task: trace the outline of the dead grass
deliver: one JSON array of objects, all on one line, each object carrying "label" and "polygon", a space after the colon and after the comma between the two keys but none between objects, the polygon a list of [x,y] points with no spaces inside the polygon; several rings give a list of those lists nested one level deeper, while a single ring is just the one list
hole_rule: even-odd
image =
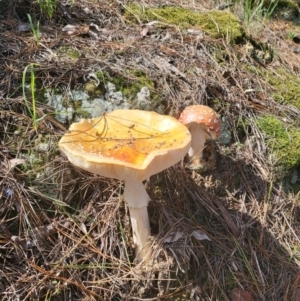
[{"label": "dead grass", "polygon": [[[256,116],[263,113],[276,115],[280,112],[299,127],[299,109],[277,103],[271,96],[271,88],[258,71],[260,67],[275,70],[279,65],[299,77],[300,71],[299,46],[286,38],[289,26],[281,21],[270,21],[262,26],[262,30],[246,42],[236,45],[213,39],[200,32],[186,33],[177,27],[155,24],[146,26],[127,22],[123,15],[127,2],[98,2],[78,1],[71,7],[67,7],[77,25],[74,36],[70,36],[61,30],[66,24],[61,11],[57,11],[52,20],[43,19],[36,5],[23,1],[13,1],[1,14],[6,13],[8,17],[0,20],[0,88],[1,94],[0,113],[0,295],[3,300],[231,300],[229,293],[233,288],[241,288],[251,293],[255,300],[277,301],[298,300],[300,264],[300,217],[299,196],[293,191],[284,191],[274,168],[274,160],[262,134],[254,122]],[[41,97],[37,107],[38,116],[43,117],[36,132],[22,97],[20,86],[24,68],[33,61],[35,65],[37,96],[47,88],[59,88],[63,91],[82,87],[89,73],[106,70],[112,77],[122,76],[130,82],[135,80],[129,70],[139,70],[155,83],[155,88],[165,106],[164,113],[177,116],[184,107],[190,104],[201,103],[214,107],[229,124],[232,135],[232,143],[225,145],[209,143],[205,155],[209,169],[200,174],[186,170],[183,162],[151,178],[145,185],[151,198],[149,209],[152,234],[153,266],[146,268],[134,263],[128,211],[122,197],[123,183],[86,173],[71,166],[57,148],[57,142],[68,126],[60,124],[54,117],[52,108],[44,104]],[[271,61],[261,64],[247,49],[251,40],[268,44],[270,48],[276,48],[276,54]],[[31,32],[19,32],[17,15],[23,23],[28,12],[41,21],[40,45],[36,46]],[[170,1],[181,6],[199,9],[210,9],[217,2],[195,3],[195,8],[187,1]],[[75,60],[62,54],[57,50],[71,48],[80,54]],[[90,23],[96,23],[101,29],[95,36],[90,33]],[[48,144],[47,152],[38,148],[41,141]],[[155,5],[154,1],[145,1],[143,5]],[[205,236],[199,239],[197,232]]]}]

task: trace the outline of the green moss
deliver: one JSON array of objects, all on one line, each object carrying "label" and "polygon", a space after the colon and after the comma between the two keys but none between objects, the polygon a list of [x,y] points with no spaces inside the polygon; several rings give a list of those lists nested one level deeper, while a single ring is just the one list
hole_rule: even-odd
[{"label": "green moss", "polygon": [[265,0],[263,4],[263,8],[266,9],[271,9],[269,8],[275,7],[275,11],[276,9],[289,8],[297,9],[298,7],[298,5],[294,2],[296,1],[290,0],[279,0],[277,4],[274,0]]},{"label": "green moss", "polygon": [[271,71],[264,72],[266,79],[273,89],[273,98],[278,102],[283,104],[287,104],[292,105],[300,109],[300,78],[290,73],[282,68],[277,68],[276,73]]},{"label": "green moss", "polygon": [[297,245],[296,245],[292,247],[291,254],[291,258],[294,258],[298,261],[300,261],[300,247]]},{"label": "green moss", "polygon": [[213,45],[215,46],[211,47],[208,48],[214,59],[220,66],[224,67],[228,64],[229,58],[228,54],[228,50],[224,49],[226,48],[220,45]]},{"label": "green moss", "polygon": [[256,121],[261,130],[266,136],[270,153],[274,153],[276,161],[275,166],[278,176],[282,175],[283,176],[300,166],[300,131],[293,127],[286,126],[282,121],[275,117],[270,115],[264,115]]},{"label": "green moss", "polygon": [[152,94],[155,94],[154,87],[154,83],[146,77],[144,73],[140,71],[128,70],[127,72],[130,78],[130,80],[120,77],[115,78],[114,83],[115,83],[117,87],[119,87],[124,96],[129,99],[133,99],[143,86],[148,87]]},{"label": "green moss", "polygon": [[92,96],[97,97],[103,94],[103,88],[102,90],[100,86],[99,88],[95,82],[89,82],[84,85],[84,92],[88,93],[89,96]]},{"label": "green moss", "polygon": [[[281,17],[287,20],[293,20],[299,17],[299,7],[295,1],[291,0],[279,0],[276,7],[274,11],[274,15],[277,16]],[[273,1],[269,1],[271,0],[265,2],[265,6],[269,4],[269,5],[273,5],[269,3]]]},{"label": "green moss", "polygon": [[85,119],[91,118],[91,114],[87,111],[79,108],[80,109],[76,109],[76,111],[75,111],[78,116],[80,116],[80,118],[87,118]]},{"label": "green moss", "polygon": [[233,289],[236,285],[236,280],[235,276],[232,271],[226,271],[225,276],[226,289],[229,290]]},{"label": "green moss", "polygon": [[279,0],[278,5],[277,3],[277,8],[291,8],[296,10],[298,9],[299,11],[299,8],[296,2],[292,0]]},{"label": "green moss", "polygon": [[147,22],[151,20],[157,20],[161,22],[178,26],[185,28],[196,27],[202,30],[211,36],[217,38],[224,37],[229,38],[231,42],[243,40],[244,32],[239,20],[231,13],[226,11],[211,11],[203,13],[175,6],[165,6],[161,8],[139,6],[134,4],[129,6],[129,8],[125,14],[128,18],[132,18],[132,16],[138,17],[142,21]]},{"label": "green moss", "polygon": [[110,75],[107,71],[99,72],[98,71],[97,76],[102,84],[109,81],[115,84],[117,90],[121,91],[124,96],[130,101],[134,100],[137,94],[141,89],[142,87],[146,87],[150,90],[151,96],[151,101],[155,107],[159,100],[159,96],[155,88],[155,84],[152,80],[148,79],[146,75],[142,71],[134,70],[126,70],[128,77],[123,77],[119,75]]},{"label": "green moss", "polygon": [[300,110],[300,78],[293,74],[283,68],[278,68],[275,73],[273,70],[261,69],[250,65],[243,67],[252,73],[257,73],[264,79],[268,82],[272,89],[271,95],[273,99],[279,103],[286,105],[292,105]]},{"label": "green moss", "polygon": [[79,59],[80,53],[76,48],[64,46],[60,46],[56,51],[57,54],[63,56],[67,57],[73,60]]},{"label": "green moss", "polygon": [[79,116],[81,118],[91,118],[91,114],[87,111],[83,109],[82,108],[82,101],[80,100],[76,101],[73,101],[73,107],[77,116]]},{"label": "green moss", "polygon": [[77,101],[73,101],[73,106],[75,110],[77,110],[81,108],[82,102],[83,101],[79,100]]}]

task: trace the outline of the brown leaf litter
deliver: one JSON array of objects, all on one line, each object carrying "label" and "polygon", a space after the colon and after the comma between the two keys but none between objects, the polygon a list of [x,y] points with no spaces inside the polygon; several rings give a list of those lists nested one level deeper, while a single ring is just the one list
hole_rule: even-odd
[{"label": "brown leaf litter", "polygon": [[[299,78],[300,63],[297,43],[285,38],[291,25],[283,20],[271,20],[240,44],[227,43],[226,38],[213,38],[196,28],[181,29],[177,26],[153,20],[137,23],[127,19],[124,14],[129,3],[125,1],[76,1],[72,4],[60,1],[61,6],[50,20],[43,15],[35,2],[3,0],[0,10],[0,205],[0,300],[235,300],[299,301],[299,256],[300,220],[299,193],[284,190],[280,182],[276,182],[271,149],[254,120],[260,114],[282,114],[281,118],[297,121],[299,109],[273,100],[272,89],[260,74],[260,70],[277,70],[282,66]],[[68,163],[58,150],[57,142],[70,125],[56,121],[54,108],[42,102],[45,90],[60,91],[68,104],[68,90],[82,89],[90,73],[107,72],[111,78],[123,79],[120,88],[126,88],[137,81],[141,74],[153,84],[151,93],[156,93],[159,100],[153,104],[153,109],[177,117],[185,106],[192,104],[206,104],[214,108],[230,128],[231,138],[228,144],[208,142],[203,155],[208,167],[201,172],[188,170],[182,162],[149,179],[145,184],[151,200],[148,206],[152,233],[150,240],[153,257],[150,266],[137,265],[134,261],[134,250],[128,213],[122,197],[123,184],[117,181],[86,173]],[[23,71],[31,63],[35,64],[38,128],[34,129],[32,119],[24,102],[21,87]],[[219,1],[174,1],[169,4],[199,11],[207,11],[223,4]],[[19,24],[28,22],[26,17],[28,13],[41,24],[39,42],[37,46],[30,31],[20,31]],[[276,48],[277,54],[270,62],[258,60],[258,47],[254,40]],[[161,6],[161,1],[142,1],[139,6]],[[71,48],[77,56],[66,55]],[[38,148],[41,143],[47,144],[47,149]]]}]

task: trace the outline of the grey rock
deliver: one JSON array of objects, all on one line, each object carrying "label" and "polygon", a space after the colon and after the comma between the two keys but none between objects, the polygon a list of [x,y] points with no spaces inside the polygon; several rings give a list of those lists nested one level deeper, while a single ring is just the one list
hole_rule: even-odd
[{"label": "grey rock", "polygon": [[296,184],[296,183],[299,179],[299,177],[297,171],[294,171],[291,177],[290,182],[292,184]]},{"label": "grey rock", "polygon": [[230,126],[228,122],[225,117],[222,117],[221,133],[219,139],[218,137],[218,142],[223,145],[227,145],[231,143],[232,137],[232,133],[230,129]]},{"label": "grey rock", "polygon": [[151,109],[151,105],[150,96],[151,96],[150,91],[148,87],[142,87],[140,91],[140,92],[137,93],[136,107],[139,109],[144,110],[149,110]]},{"label": "grey rock", "polygon": [[71,90],[69,93],[69,95],[73,102],[74,101],[85,100],[89,99],[89,95],[83,91]]},{"label": "grey rock", "polygon": [[50,92],[46,92],[45,95],[45,96],[48,100],[47,105],[52,106],[55,110],[55,116],[54,116],[58,121],[62,123],[66,123],[68,121],[68,117],[70,113],[66,110],[69,108],[65,108],[63,105],[64,96],[60,94],[58,95],[54,95],[54,94]]}]

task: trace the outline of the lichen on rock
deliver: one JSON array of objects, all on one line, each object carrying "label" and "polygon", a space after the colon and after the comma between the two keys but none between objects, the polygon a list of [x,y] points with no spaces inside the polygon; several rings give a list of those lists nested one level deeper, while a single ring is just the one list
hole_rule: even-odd
[{"label": "lichen on rock", "polygon": [[116,85],[110,82],[106,82],[105,87],[106,93],[97,97],[88,94],[84,91],[76,90],[70,90],[68,93],[66,98],[60,93],[52,93],[48,92],[44,95],[48,101],[47,104],[55,108],[55,118],[62,123],[70,122],[79,118],[91,118],[98,117],[102,115],[115,109],[129,109],[131,105],[121,91],[117,91]]}]

